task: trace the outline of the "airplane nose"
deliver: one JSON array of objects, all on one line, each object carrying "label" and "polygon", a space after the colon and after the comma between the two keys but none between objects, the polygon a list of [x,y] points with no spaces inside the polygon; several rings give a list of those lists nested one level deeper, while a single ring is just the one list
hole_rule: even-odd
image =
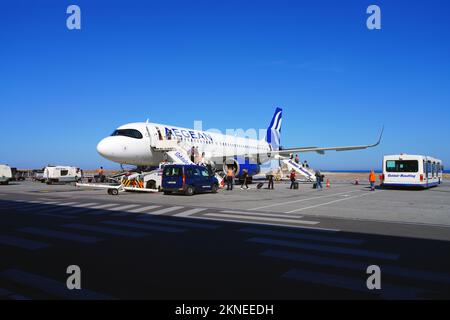
[{"label": "airplane nose", "polygon": [[97,148],[97,152],[102,156],[106,158],[109,158],[114,156],[114,146],[110,138],[111,137],[108,137],[103,139],[98,143]]}]

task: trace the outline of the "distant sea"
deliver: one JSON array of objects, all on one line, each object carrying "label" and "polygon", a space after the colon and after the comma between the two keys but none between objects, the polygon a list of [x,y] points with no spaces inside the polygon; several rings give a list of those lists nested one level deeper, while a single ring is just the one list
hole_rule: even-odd
[{"label": "distant sea", "polygon": [[[342,173],[363,173],[370,172],[370,169],[364,170],[334,170],[332,169],[326,170],[325,169],[321,171],[327,172]],[[380,169],[375,169],[376,174],[377,173],[381,173],[383,171]],[[450,170],[444,170],[444,173],[450,173]]]}]

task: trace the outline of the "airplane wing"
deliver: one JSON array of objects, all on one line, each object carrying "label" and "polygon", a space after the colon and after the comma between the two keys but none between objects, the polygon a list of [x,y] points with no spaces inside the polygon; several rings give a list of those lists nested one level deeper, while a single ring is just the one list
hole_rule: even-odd
[{"label": "airplane wing", "polygon": [[336,151],[347,151],[365,149],[374,147],[379,145],[381,141],[384,129],[383,127],[380,134],[379,138],[377,142],[373,144],[363,145],[350,146],[328,147],[303,147],[285,148],[278,150],[269,152],[272,154],[283,156],[288,156],[293,153],[316,152],[320,154],[324,154],[326,150],[327,151],[335,150]]}]

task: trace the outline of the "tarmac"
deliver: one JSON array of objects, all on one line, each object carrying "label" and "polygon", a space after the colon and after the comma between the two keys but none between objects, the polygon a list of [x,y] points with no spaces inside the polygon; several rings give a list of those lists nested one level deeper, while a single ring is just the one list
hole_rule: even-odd
[{"label": "tarmac", "polygon": [[[372,192],[365,183],[354,185],[350,179],[332,179],[330,188],[315,190],[308,184],[300,184],[299,190],[291,190],[286,182],[275,183],[275,190],[257,189],[254,183],[249,190],[241,190],[236,185],[233,191],[220,190],[218,194],[199,194],[191,197],[158,193],[123,192],[116,196],[108,195],[104,189],[98,190],[82,188],[71,185],[47,185],[30,181],[16,182],[0,187],[0,255],[0,299],[107,299],[112,298],[133,299],[186,299],[190,298],[251,299],[367,298],[396,299],[413,298],[417,299],[450,298],[450,186],[448,182],[429,190],[387,190],[378,188]],[[68,290],[65,285],[67,265],[78,264],[83,271],[83,290]],[[366,287],[367,265],[380,265],[383,275],[383,290],[371,291]]]}]

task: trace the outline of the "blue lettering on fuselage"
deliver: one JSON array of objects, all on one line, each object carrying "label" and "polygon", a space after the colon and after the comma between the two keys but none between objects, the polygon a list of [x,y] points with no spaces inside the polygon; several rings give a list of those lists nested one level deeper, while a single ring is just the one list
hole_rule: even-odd
[{"label": "blue lettering on fuselage", "polygon": [[165,127],[165,134],[167,137],[169,132],[170,132],[175,136],[179,138],[189,138],[196,139],[207,140],[212,142],[213,140],[212,136],[204,132],[202,132],[191,130],[186,130],[182,129],[172,128]]}]

